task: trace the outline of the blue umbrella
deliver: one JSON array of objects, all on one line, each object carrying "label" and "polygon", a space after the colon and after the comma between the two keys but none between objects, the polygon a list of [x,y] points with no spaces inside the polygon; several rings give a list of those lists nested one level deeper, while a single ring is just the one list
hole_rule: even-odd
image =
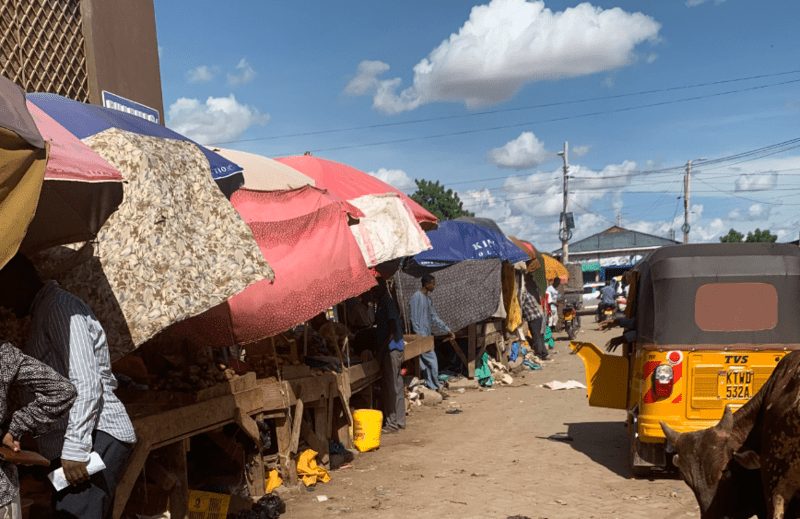
[{"label": "blue umbrella", "polygon": [[109,108],[83,103],[53,94],[43,93],[33,93],[26,96],[29,101],[37,106],[78,138],[82,139],[102,132],[110,128],[114,128],[142,135],[191,142],[197,146],[209,161],[212,177],[227,198],[244,184],[243,168],[218,154],[167,128],[139,117]]},{"label": "blue umbrella", "polygon": [[433,267],[447,265],[465,260],[476,260],[496,258],[514,263],[529,260],[529,255],[501,233],[479,225],[462,221],[445,221],[439,223],[439,229],[427,233],[433,248],[417,254],[414,258],[419,265]]}]

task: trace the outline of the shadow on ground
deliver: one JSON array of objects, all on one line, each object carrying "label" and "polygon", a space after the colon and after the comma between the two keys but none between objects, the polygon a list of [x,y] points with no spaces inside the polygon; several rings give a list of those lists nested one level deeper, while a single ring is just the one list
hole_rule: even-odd
[{"label": "shadow on ground", "polygon": [[[626,478],[633,478],[629,462],[630,456],[629,451],[630,439],[624,422],[615,421],[613,422],[594,422],[566,423],[566,438],[560,438],[554,441],[567,441],[572,448],[586,455],[593,461],[603,466],[620,476]],[[654,470],[650,477],[652,479],[675,479],[679,477],[675,471],[669,470]]]}]

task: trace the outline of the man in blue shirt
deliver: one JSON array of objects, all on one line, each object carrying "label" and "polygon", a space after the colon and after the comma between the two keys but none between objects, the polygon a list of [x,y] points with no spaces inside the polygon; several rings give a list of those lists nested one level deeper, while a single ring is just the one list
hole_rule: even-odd
[{"label": "man in blue shirt", "polygon": [[608,280],[605,285],[600,291],[600,302],[598,305],[598,320],[602,320],[603,310],[609,307],[613,308],[615,304],[615,291],[613,285],[613,280]]},{"label": "man in blue shirt", "polygon": [[[429,295],[435,288],[436,281],[433,275],[426,274],[421,277],[422,288],[412,296],[409,302],[409,314],[413,332],[424,337],[432,335],[432,323],[448,334],[450,339],[455,339],[455,335],[437,315]],[[438,391],[440,387],[438,376],[438,361],[435,350],[420,354],[420,370],[427,388]]]},{"label": "man in blue shirt", "polygon": [[382,372],[381,380],[384,409],[384,422],[383,433],[396,433],[398,429],[405,429],[405,394],[402,376],[400,372],[404,354],[404,343],[402,325],[398,308],[388,289],[386,280],[382,278],[377,278],[378,285],[372,290],[378,302],[376,313],[376,329],[377,357],[380,361]]}]

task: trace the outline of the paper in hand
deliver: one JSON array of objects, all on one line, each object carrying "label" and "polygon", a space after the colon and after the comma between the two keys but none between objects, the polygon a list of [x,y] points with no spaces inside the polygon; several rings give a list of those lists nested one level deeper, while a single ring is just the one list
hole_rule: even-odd
[{"label": "paper in hand", "polygon": [[[47,475],[57,492],[62,490],[70,485],[64,475],[64,469],[61,467]],[[106,467],[99,454],[92,452],[86,468],[89,474],[92,475],[105,469]]]}]

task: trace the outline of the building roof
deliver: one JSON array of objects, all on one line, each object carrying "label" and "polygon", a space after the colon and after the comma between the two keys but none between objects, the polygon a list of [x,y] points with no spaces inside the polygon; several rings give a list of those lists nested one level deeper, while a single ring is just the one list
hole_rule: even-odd
[{"label": "building roof", "polygon": [[[570,254],[576,253],[631,250],[646,248],[651,248],[677,244],[681,242],[636,231],[629,230],[614,226],[606,230],[578,241],[569,243],[569,250]],[[555,253],[561,252],[559,248],[556,252]]]}]

